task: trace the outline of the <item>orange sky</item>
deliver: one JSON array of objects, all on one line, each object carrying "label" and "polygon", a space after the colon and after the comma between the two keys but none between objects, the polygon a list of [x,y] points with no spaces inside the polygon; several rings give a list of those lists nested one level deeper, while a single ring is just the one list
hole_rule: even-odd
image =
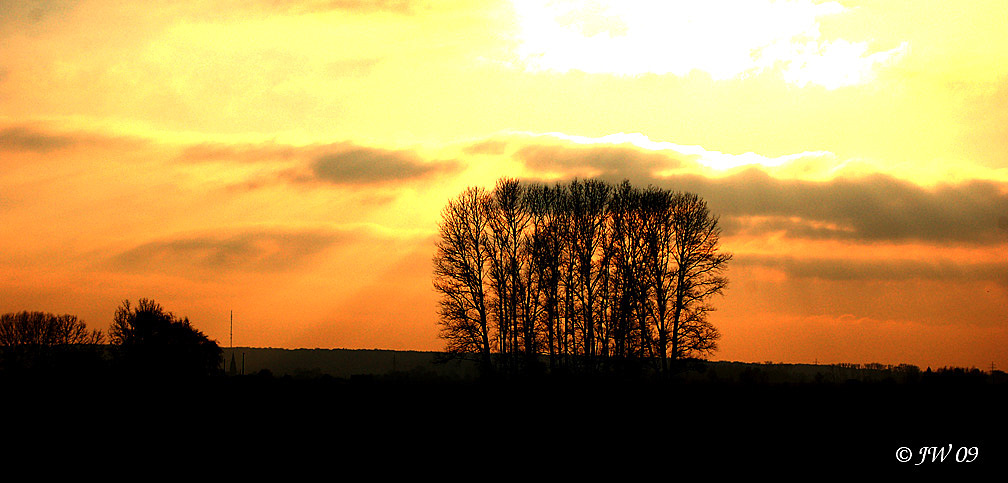
[{"label": "orange sky", "polygon": [[153,298],[226,346],[229,310],[235,311],[235,345],[439,350],[431,260],[441,207],[467,185],[490,186],[501,175],[543,180],[593,176],[698,192],[721,217],[724,247],[735,255],[728,274],[731,283],[711,319],[723,334],[717,360],[904,363],[1008,368],[1008,39],[1003,33],[1008,7],[1003,1],[822,1],[596,2],[354,0],[145,2],[134,6],[111,0],[0,2],[0,312],[35,310],[76,314],[93,328],[107,328],[121,299]]}]

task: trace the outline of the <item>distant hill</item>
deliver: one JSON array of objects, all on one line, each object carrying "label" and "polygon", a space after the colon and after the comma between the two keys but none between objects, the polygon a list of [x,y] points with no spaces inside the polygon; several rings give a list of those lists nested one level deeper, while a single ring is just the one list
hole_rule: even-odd
[{"label": "distant hill", "polygon": [[[440,352],[405,351],[370,349],[293,349],[238,347],[224,349],[225,370],[229,369],[232,353],[239,373],[254,374],[265,370],[275,376],[310,377],[326,375],[339,378],[367,375],[379,376],[394,373],[407,373],[412,375],[454,379],[474,379],[477,375],[477,366],[474,362],[456,360],[444,363],[436,362]],[[759,363],[724,361],[697,361],[684,376],[686,380],[700,382],[787,383],[913,382],[919,380],[924,374],[918,367],[904,364],[895,366],[879,364],[811,364]],[[984,373],[974,370],[976,374],[966,371],[966,376],[983,377]]]},{"label": "distant hill", "polygon": [[253,374],[266,370],[276,376],[306,377],[328,375],[333,377],[346,378],[359,375],[383,375],[395,372],[403,372],[418,375],[433,375],[438,377],[468,379],[476,376],[476,364],[465,361],[435,362],[439,352],[402,351],[371,349],[290,349],[238,347],[224,349],[225,371],[230,368],[232,353],[239,373]]}]

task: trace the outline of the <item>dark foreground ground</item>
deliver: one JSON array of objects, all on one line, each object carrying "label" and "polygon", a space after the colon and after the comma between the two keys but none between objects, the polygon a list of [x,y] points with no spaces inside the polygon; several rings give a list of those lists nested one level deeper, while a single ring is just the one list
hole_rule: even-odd
[{"label": "dark foreground ground", "polygon": [[278,465],[292,470],[318,467],[337,475],[347,468],[365,467],[374,477],[393,470],[465,480],[513,476],[522,478],[583,475],[673,481],[692,475],[719,481],[728,476],[791,473],[816,481],[837,473],[889,474],[913,479],[937,475],[968,478],[1001,473],[1008,467],[1006,420],[1008,385],[971,382],[915,384],[873,383],[807,384],[623,381],[586,378],[552,378],[475,381],[412,380],[408,377],[299,378],[253,375],[190,380],[62,379],[2,380],[4,461],[15,464],[40,453],[79,463],[69,468],[100,468],[136,465],[151,471],[178,471],[198,466],[203,471],[247,471],[262,465]]}]

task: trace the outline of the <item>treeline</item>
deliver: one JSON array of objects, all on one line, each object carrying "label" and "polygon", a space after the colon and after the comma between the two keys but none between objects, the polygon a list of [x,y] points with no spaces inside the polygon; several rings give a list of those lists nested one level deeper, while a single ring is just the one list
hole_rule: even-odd
[{"label": "treeline", "polygon": [[88,330],[85,324],[72,315],[56,315],[48,313],[23,311],[19,313],[11,313],[0,315],[0,346],[25,346],[48,347],[71,344],[101,344],[105,338],[100,330]]},{"label": "treeline", "polygon": [[440,333],[450,354],[477,357],[486,368],[511,370],[532,367],[545,356],[550,368],[595,368],[604,363],[668,371],[675,360],[708,356],[716,350],[719,331],[707,320],[712,296],[723,292],[728,282],[723,275],[731,255],[720,250],[718,220],[698,195],[652,187],[638,188],[625,181],[615,186],[599,180],[577,180],[549,185],[501,178],[492,191],[470,186],[444,207],[434,259],[434,286],[440,296]]},{"label": "treeline", "polygon": [[108,332],[108,344],[104,343],[107,336],[99,330],[89,330],[84,322],[73,315],[57,315],[45,312],[19,312],[0,315],[0,374],[12,375],[75,374],[89,373],[96,375],[111,373],[123,375],[158,376],[203,376],[220,372],[223,359],[222,351],[216,342],[191,325],[187,318],[176,317],[151,299],[141,299],[134,307],[127,299],[118,307]]},{"label": "treeline", "polygon": [[104,342],[104,334],[99,330],[89,330],[83,322],[73,315],[57,315],[49,313],[25,311],[0,315],[0,374],[49,373],[60,371],[70,371],[77,373],[104,370],[104,355],[100,347]]}]

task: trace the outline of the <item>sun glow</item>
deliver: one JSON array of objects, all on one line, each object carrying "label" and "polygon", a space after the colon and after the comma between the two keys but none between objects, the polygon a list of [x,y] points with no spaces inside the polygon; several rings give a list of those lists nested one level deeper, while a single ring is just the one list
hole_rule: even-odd
[{"label": "sun glow", "polygon": [[588,3],[565,1],[547,3],[523,0],[514,0],[521,28],[518,56],[529,70],[578,71],[630,75],[649,73],[685,75],[694,70],[707,72],[715,81],[774,71],[785,81],[802,86],[812,83],[831,89],[871,81],[875,68],[905,53],[908,44],[904,43],[887,50],[871,51],[868,42],[822,38],[819,20],[848,11],[838,2],[817,3],[811,0],[776,1],[766,0],[717,0],[702,2],[597,1]]}]

